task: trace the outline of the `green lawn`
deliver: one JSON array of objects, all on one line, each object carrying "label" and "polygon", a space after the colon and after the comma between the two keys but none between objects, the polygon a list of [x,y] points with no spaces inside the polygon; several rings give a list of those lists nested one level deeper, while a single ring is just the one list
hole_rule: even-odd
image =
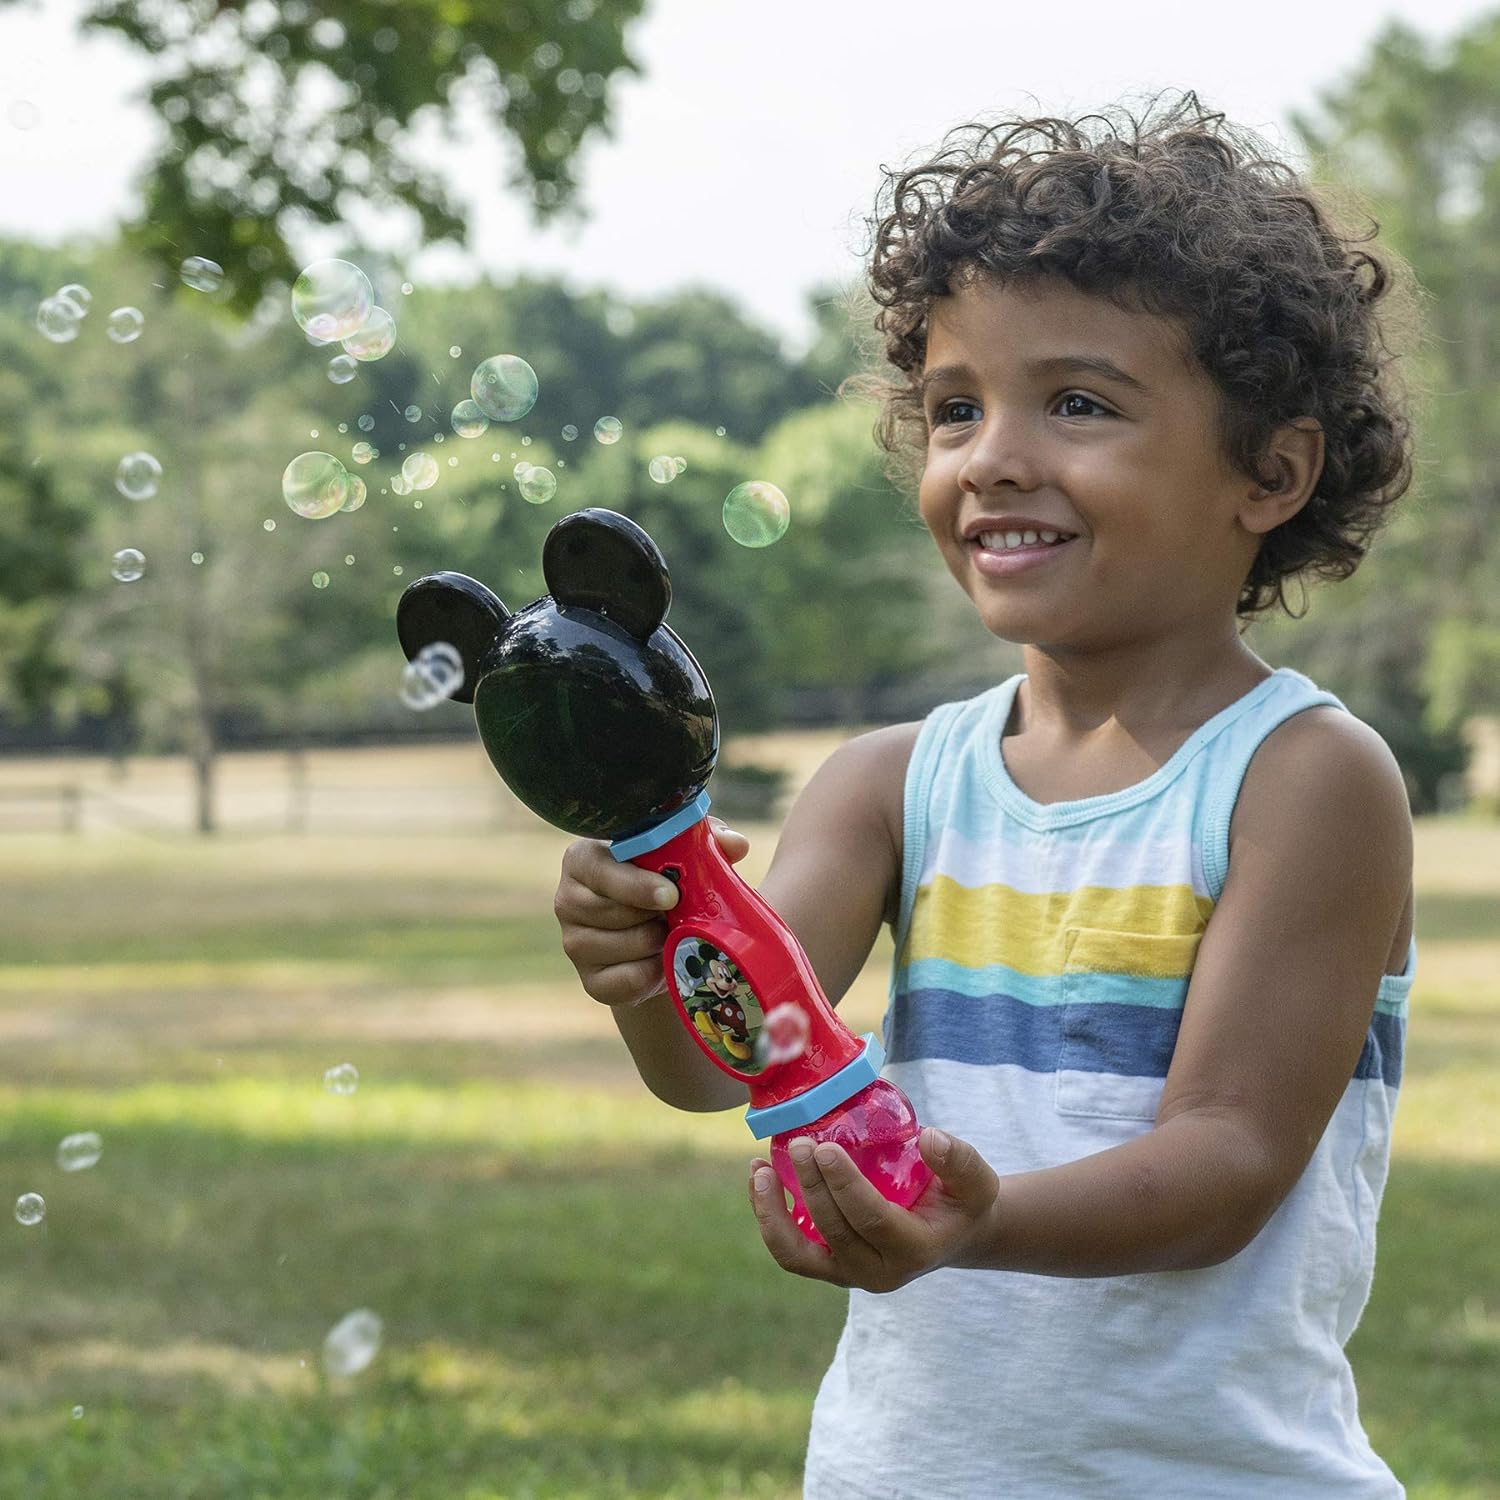
[{"label": "green lawn", "polygon": [[[744,1203],[743,1176],[753,1145],[738,1116],[692,1117],[663,1107],[640,1087],[604,1012],[574,988],[549,909],[561,837],[530,831],[484,838],[278,838],[207,843],[28,835],[0,840],[0,1201],[0,1496],[42,1500],[488,1500],[492,1497],[794,1497],[811,1398],[842,1321],[841,1293],[783,1276],[764,1254]],[[1374,1297],[1352,1346],[1367,1427],[1417,1500],[1500,1496],[1500,832],[1437,823],[1419,828],[1419,985]],[[330,1383],[319,1365],[325,1331],[359,1306],[385,1320],[383,1349],[363,1375]],[[66,1175],[53,1162],[62,1136],[91,1128],[105,1139],[98,1166]],[[861,1029],[879,1019],[884,950],[845,1006]],[[24,1229],[7,1207],[26,1190],[46,1196],[45,1223]],[[361,1070],[353,1097],[324,1091],[323,1070],[346,1060]],[[771,831],[753,828],[752,879],[770,854]]]}]

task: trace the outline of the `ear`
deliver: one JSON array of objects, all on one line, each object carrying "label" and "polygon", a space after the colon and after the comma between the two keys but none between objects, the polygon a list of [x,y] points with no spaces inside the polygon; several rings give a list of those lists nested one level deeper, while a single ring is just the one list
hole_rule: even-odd
[{"label": "ear", "polygon": [[1240,518],[1247,531],[1263,536],[1289,519],[1304,507],[1312,497],[1322,473],[1324,460],[1324,435],[1320,424],[1314,418],[1304,417],[1279,427],[1272,434],[1261,462],[1261,473],[1241,504]]},{"label": "ear", "polygon": [[440,640],[455,646],[463,660],[464,681],[450,696],[457,702],[473,703],[481,659],[510,616],[500,599],[490,589],[468,576],[453,572],[442,572],[417,579],[405,589],[398,604],[396,621],[399,641],[409,661],[425,647]]},{"label": "ear", "polygon": [[660,625],[670,605],[671,593],[667,565],[655,543],[643,529],[623,515],[601,508],[589,508],[564,517],[552,527],[543,545],[542,566],[548,590],[558,605],[592,609],[606,615],[643,642]]}]

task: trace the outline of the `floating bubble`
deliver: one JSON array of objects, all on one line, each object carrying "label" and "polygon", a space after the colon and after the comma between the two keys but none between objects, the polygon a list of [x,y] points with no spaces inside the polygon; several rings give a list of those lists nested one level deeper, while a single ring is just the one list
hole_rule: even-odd
[{"label": "floating bubble", "polygon": [[141,551],[134,548],[124,548],[114,553],[111,562],[111,574],[118,581],[127,583],[137,581],[143,576],[145,559]]},{"label": "floating bubble", "polygon": [[50,342],[59,343],[71,341],[79,335],[82,315],[75,303],[59,296],[53,296],[43,300],[38,306],[35,318],[36,327]]},{"label": "floating bubble", "polygon": [[326,259],[309,264],[297,277],[291,292],[291,305],[294,319],[307,335],[317,342],[331,343],[353,335],[369,321],[374,302],[373,289],[364,272],[352,263],[339,259]]},{"label": "floating bubble", "polygon": [[368,1367],[379,1353],[383,1332],[383,1323],[379,1316],[369,1309],[357,1309],[340,1320],[325,1337],[322,1354],[324,1368],[330,1376],[338,1378],[352,1377]]},{"label": "floating bubble", "polygon": [[687,467],[686,460],[680,456],[676,456],[673,460],[676,467],[676,471],[679,476],[686,471]]},{"label": "floating bubble", "polygon": [[356,560],[354,555],[350,554],[345,556],[344,561],[346,565],[353,565]]},{"label": "floating bubble", "polygon": [[611,445],[618,441],[622,435],[623,425],[618,418],[611,416],[605,416],[598,419],[594,425],[593,433],[597,441],[605,445]]},{"label": "floating bubble", "polygon": [[288,507],[300,516],[310,519],[322,519],[331,516],[342,507],[347,496],[347,472],[336,456],[320,451],[301,453],[287,465],[282,478],[282,493]]},{"label": "floating bubble", "polygon": [[403,295],[410,296],[413,292],[414,288],[412,282],[406,281],[401,284],[400,289]]},{"label": "floating bubble", "polygon": [[361,431],[368,432],[372,430],[375,424],[375,420],[373,415],[367,413],[361,415],[357,420],[357,425]]},{"label": "floating bubble", "polygon": [[188,256],[181,263],[179,271],[181,281],[189,288],[206,293],[217,292],[224,283],[223,267],[209,258],[198,256]]},{"label": "floating bubble", "polygon": [[454,468],[458,467],[459,463],[457,456],[451,456],[447,459],[447,463],[450,468]]},{"label": "floating bubble", "polygon": [[268,518],[262,521],[262,529],[268,533],[276,531],[276,522],[272,519]]},{"label": "floating bubble", "polygon": [[513,478],[519,481],[532,467],[530,460],[521,460],[513,466]]},{"label": "floating bubble", "polygon": [[75,305],[79,317],[85,316],[92,305],[92,293],[81,283],[69,283],[58,289],[55,297]]},{"label": "floating bubble", "polygon": [[398,472],[391,477],[389,485],[391,493],[401,496],[412,494],[413,487],[410,482],[402,473]]},{"label": "floating bubble", "polygon": [[715,435],[722,438],[726,435],[726,428],[722,426],[715,427]]},{"label": "floating bubble", "polygon": [[456,359],[462,356],[462,347],[457,345],[451,345],[448,351],[450,357]]},{"label": "floating bubble", "polygon": [[724,501],[723,522],[726,530],[735,541],[746,547],[764,547],[777,541],[787,530],[790,518],[789,505],[785,496],[777,486],[767,481],[745,481],[732,489]]},{"label": "floating bubble", "polygon": [[457,403],[452,410],[450,420],[453,431],[462,438],[475,438],[483,434],[490,425],[489,419],[473,399],[465,399]]},{"label": "floating bubble", "polygon": [[343,338],[342,347],[347,354],[362,362],[376,361],[388,354],[396,342],[397,330],[393,317],[384,308],[374,307],[363,325],[355,332]]},{"label": "floating bubble", "polygon": [[72,1173],[93,1167],[101,1157],[103,1148],[102,1137],[96,1132],[88,1131],[67,1135],[58,1145],[56,1155],[57,1165],[62,1171]]},{"label": "floating bubble", "polygon": [[33,129],[40,121],[41,115],[38,106],[30,100],[18,99],[11,102],[7,110],[7,119],[15,129],[26,131]]},{"label": "floating bubble", "polygon": [[205,555],[201,552],[196,551],[191,554],[190,560],[193,565],[197,566],[203,564],[205,560]]},{"label": "floating bubble", "polygon": [[352,1063],[341,1063],[326,1070],[322,1080],[326,1091],[343,1096],[353,1095],[358,1089],[359,1077],[357,1068]]},{"label": "floating bubble", "polygon": [[572,442],[578,437],[578,428],[572,424],[565,424],[561,430],[561,435],[565,441]]},{"label": "floating bubble", "polygon": [[318,570],[313,573],[311,580],[313,587],[320,590],[328,588],[330,581],[330,576],[326,571]]},{"label": "floating bubble", "polygon": [[433,642],[424,647],[406,665],[401,678],[400,699],[406,706],[419,711],[426,710],[447,699],[462,686],[464,679],[463,658],[454,646],[446,642]]},{"label": "floating bubble", "polygon": [[651,479],[659,484],[667,484],[677,477],[678,471],[678,464],[675,458],[663,455],[652,458],[648,466],[648,472]]},{"label": "floating bubble", "polygon": [[136,451],[123,456],[117,465],[115,476],[115,487],[122,496],[133,501],[143,501],[157,495],[163,468],[153,454],[143,451]]},{"label": "floating bubble", "polygon": [[82,1418],[84,1414],[84,1407],[81,1405],[75,1405],[72,1409],[71,1415],[73,1419],[77,1420]]},{"label": "floating bubble", "polygon": [[354,444],[351,451],[351,456],[356,463],[363,465],[372,461],[377,455],[378,451],[368,441],[361,441]]},{"label": "floating bubble", "polygon": [[471,378],[471,396],[482,412],[492,420],[506,422],[519,420],[531,410],[538,398],[539,386],[535,372],[528,362],[516,355],[502,354],[486,359],[477,366]]},{"label": "floating bubble", "polygon": [[763,1027],[755,1039],[754,1056],[758,1064],[763,1067],[794,1061],[806,1051],[810,1037],[810,1021],[805,1011],[797,1004],[785,1003],[774,1007],[766,1013]]},{"label": "floating bubble", "polygon": [[403,462],[401,473],[414,490],[426,490],[432,488],[439,476],[439,468],[437,462],[431,455],[424,452],[417,452],[409,455]]},{"label": "floating bubble", "polygon": [[347,475],[346,498],[340,508],[342,513],[351,513],[360,509],[365,503],[368,491],[364,479],[357,475]]},{"label": "floating bubble", "polygon": [[531,504],[540,504],[550,500],[555,495],[557,488],[557,479],[552,470],[543,466],[533,466],[518,480],[518,488],[523,498]]},{"label": "floating bubble", "polygon": [[404,410],[403,415],[408,422],[414,424],[420,421],[423,415],[422,408],[415,404],[410,404]]},{"label": "floating bubble", "polygon": [[355,358],[348,354],[338,354],[329,360],[327,368],[327,377],[334,384],[346,384],[353,380],[358,372],[358,364]]},{"label": "floating bubble", "polygon": [[20,1195],[16,1201],[14,1212],[18,1222],[24,1226],[31,1227],[41,1222],[45,1216],[46,1208],[45,1201],[40,1194],[29,1192]]},{"label": "floating bubble", "polygon": [[139,337],[144,325],[144,315],[139,309],[132,306],[124,306],[113,310],[108,317],[106,325],[106,332],[111,341],[121,344],[132,342]]}]

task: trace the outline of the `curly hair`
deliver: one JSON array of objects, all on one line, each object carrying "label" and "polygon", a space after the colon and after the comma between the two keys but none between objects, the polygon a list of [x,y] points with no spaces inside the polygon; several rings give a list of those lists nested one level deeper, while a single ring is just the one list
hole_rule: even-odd
[{"label": "curly hair", "polygon": [[1071,120],[1047,117],[962,125],[947,134],[933,159],[886,174],[873,219],[868,284],[884,359],[905,378],[846,382],[881,400],[876,437],[889,456],[892,478],[909,482],[920,470],[927,434],[919,388],[932,305],[972,275],[1004,283],[1052,276],[1125,308],[1173,318],[1218,391],[1223,452],[1239,471],[1258,477],[1273,430],[1300,417],[1314,417],[1324,432],[1325,458],[1315,492],[1299,512],[1265,536],[1235,608],[1247,621],[1278,602],[1292,616],[1283,591],[1286,580],[1307,574],[1341,580],[1353,573],[1412,479],[1407,394],[1397,372],[1396,335],[1418,325],[1416,289],[1400,257],[1359,248],[1379,232],[1373,220],[1362,235],[1340,227],[1333,192],[1312,187],[1249,132],[1231,125],[1188,92],[1154,116],[1155,100],[1140,117],[1121,109]]}]

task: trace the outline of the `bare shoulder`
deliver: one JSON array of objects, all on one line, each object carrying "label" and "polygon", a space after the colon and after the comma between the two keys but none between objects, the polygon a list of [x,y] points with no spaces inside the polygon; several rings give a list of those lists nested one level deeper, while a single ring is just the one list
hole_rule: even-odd
[{"label": "bare shoulder", "polygon": [[1338,866],[1359,867],[1384,900],[1392,891],[1401,915],[1391,948],[1392,960],[1404,956],[1412,925],[1412,822],[1405,781],[1395,757],[1381,736],[1358,718],[1329,704],[1298,712],[1267,736],[1251,761],[1230,823],[1230,869],[1265,859],[1274,860],[1289,878],[1313,878]]}]

